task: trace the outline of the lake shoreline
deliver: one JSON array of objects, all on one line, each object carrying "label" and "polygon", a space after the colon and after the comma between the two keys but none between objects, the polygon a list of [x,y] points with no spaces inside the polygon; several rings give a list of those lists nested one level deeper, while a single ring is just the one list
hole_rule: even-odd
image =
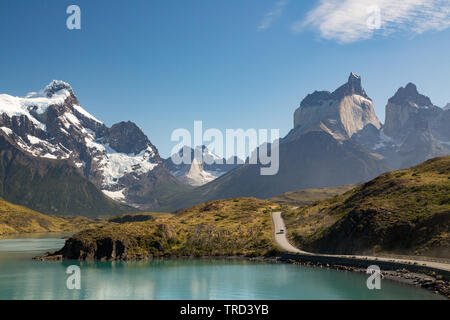
[{"label": "lake shoreline", "polygon": [[[190,260],[215,259],[259,261],[269,263],[282,263],[306,266],[311,267],[333,269],[339,271],[349,272],[366,273],[366,268],[361,267],[361,261],[353,260],[349,259],[345,265],[341,263],[329,261],[325,262],[319,260],[313,261],[313,259],[303,257],[299,259],[294,255],[259,256],[255,257],[241,256],[169,256],[161,257],[142,256],[136,259],[127,259],[121,261],[146,261],[158,259],[186,259]],[[438,274],[419,272],[410,269],[415,265],[399,265],[397,270],[382,270],[382,278],[405,284],[411,285],[417,287],[424,288],[450,300],[450,283],[449,278]],[[67,261],[71,259],[65,259],[61,254],[57,254],[60,250],[53,252],[47,252],[42,255],[31,258],[34,260],[54,262]],[[56,236],[62,233],[56,232],[51,234]],[[67,232],[63,238],[68,238]],[[50,233],[42,233],[41,236]],[[16,235],[11,238],[16,238]]]},{"label": "lake shoreline", "polygon": [[[331,269],[339,271],[361,273],[366,274],[367,269],[360,267],[356,260],[353,265],[345,265],[337,263],[326,263],[315,261],[299,261],[282,255],[273,257],[267,256],[252,257],[238,256],[177,256],[155,257],[141,257],[141,259],[128,259],[122,261],[137,261],[166,260],[170,259],[187,260],[239,260],[256,261],[275,264],[282,263],[311,267]],[[450,282],[437,274],[428,274],[416,272],[409,270],[407,266],[402,268],[395,270],[382,270],[381,275],[383,279],[385,279],[425,289],[450,300]],[[42,256],[34,257],[33,260],[47,261],[51,262],[70,261],[69,259],[64,259],[62,255],[55,255],[49,252]]]},{"label": "lake shoreline", "polygon": [[[446,299],[450,299],[450,282],[442,277],[441,275],[420,273],[408,270],[407,266],[396,270],[382,270],[381,273],[382,279],[385,279],[394,281],[409,285],[426,289],[446,298]],[[345,265],[337,263],[327,263],[308,261],[300,261],[288,258],[281,258],[280,261],[284,263],[305,266],[330,269],[347,272],[354,272],[366,274],[368,269],[357,266],[357,262],[355,260],[355,265]]]}]

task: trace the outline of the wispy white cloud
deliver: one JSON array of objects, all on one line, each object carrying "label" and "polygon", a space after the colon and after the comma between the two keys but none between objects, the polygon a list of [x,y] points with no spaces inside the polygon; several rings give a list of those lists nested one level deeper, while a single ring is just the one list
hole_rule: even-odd
[{"label": "wispy white cloud", "polygon": [[265,15],[261,23],[258,27],[259,30],[265,30],[271,27],[274,22],[280,18],[283,14],[285,8],[289,1],[285,0],[281,0],[281,1],[276,2],[274,6],[271,11],[270,11],[266,14]]},{"label": "wispy white cloud", "polygon": [[[370,38],[377,34],[386,36],[398,32],[406,32],[414,34],[421,34],[430,30],[441,31],[450,27],[450,0],[320,0],[319,4],[307,14],[306,18],[295,23],[291,28],[296,32],[301,32],[307,28],[312,28],[318,31],[322,38],[345,43],[353,42]],[[374,23],[379,19],[380,24],[374,27]]]}]

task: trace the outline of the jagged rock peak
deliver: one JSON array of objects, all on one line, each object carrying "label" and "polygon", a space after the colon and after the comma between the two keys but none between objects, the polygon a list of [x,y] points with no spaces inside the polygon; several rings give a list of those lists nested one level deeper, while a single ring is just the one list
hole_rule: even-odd
[{"label": "jagged rock peak", "polygon": [[352,71],[347,82],[332,93],[328,91],[316,91],[311,94],[309,94],[301,101],[300,107],[306,107],[317,106],[321,104],[321,101],[330,100],[340,100],[347,96],[359,95],[369,100],[371,100],[367,95],[365,91],[362,87],[361,81],[361,77]]},{"label": "jagged rock peak", "polygon": [[324,131],[330,134],[335,138],[341,140],[348,139],[368,125],[373,125],[376,129],[380,129],[381,125],[374,111],[373,102],[367,95],[361,84],[361,77],[352,72],[349,77],[347,82],[332,93],[325,91],[316,91],[305,98],[301,103],[300,107],[294,112],[294,131],[287,136],[284,140],[295,139],[301,135],[309,131]]},{"label": "jagged rock peak", "polygon": [[409,83],[404,87],[399,88],[393,97],[389,99],[389,103],[398,104],[402,104],[417,105],[418,107],[427,106],[433,106],[433,105],[429,97],[426,96],[419,93],[415,84]]},{"label": "jagged rock peak", "polygon": [[442,109],[446,110],[450,110],[450,103],[449,103]]},{"label": "jagged rock peak", "polygon": [[301,102],[300,107],[305,107],[316,106],[321,103],[319,102],[322,101],[329,100],[330,98],[331,93],[328,91],[314,91],[312,94],[308,94]]},{"label": "jagged rock peak", "polygon": [[120,122],[114,125],[108,129],[106,134],[104,138],[104,143],[108,143],[110,147],[119,152],[127,154],[137,154],[151,146],[154,152],[156,150],[151,143],[148,138],[136,124],[130,121],[125,122]]},{"label": "jagged rock peak", "polygon": [[73,93],[72,87],[67,83],[63,81],[59,80],[53,80],[52,82],[45,87],[43,91],[46,96],[50,98],[56,93],[60,91],[65,89],[68,90],[72,93]]},{"label": "jagged rock peak", "polygon": [[441,123],[446,121],[442,117],[443,110],[432,103],[429,97],[423,95],[418,92],[416,85],[412,83],[409,83],[404,87],[399,88],[392,98],[390,98],[386,107],[386,119],[384,127],[384,133],[398,143],[402,143],[407,137],[416,132],[425,132],[431,128],[432,133],[442,137],[447,135],[445,134]]},{"label": "jagged rock peak", "polygon": [[361,82],[361,77],[352,71],[351,73],[346,84],[343,85],[331,94],[333,98],[338,100],[341,99],[346,96],[359,95],[364,97],[365,98],[370,100],[365,91],[362,87]]}]

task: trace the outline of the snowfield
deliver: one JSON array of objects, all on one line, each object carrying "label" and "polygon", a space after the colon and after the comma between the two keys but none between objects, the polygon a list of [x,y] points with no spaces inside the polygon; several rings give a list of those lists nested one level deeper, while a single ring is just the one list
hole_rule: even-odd
[{"label": "snowfield", "polygon": [[99,154],[95,157],[99,162],[99,166],[103,173],[104,178],[103,183],[104,186],[113,186],[117,184],[119,179],[128,173],[146,173],[151,171],[159,164],[149,162],[154,155],[153,149],[149,146],[138,154],[130,154],[120,153],[113,149],[108,144],[104,144],[85,137],[86,144],[89,148],[97,150]]}]

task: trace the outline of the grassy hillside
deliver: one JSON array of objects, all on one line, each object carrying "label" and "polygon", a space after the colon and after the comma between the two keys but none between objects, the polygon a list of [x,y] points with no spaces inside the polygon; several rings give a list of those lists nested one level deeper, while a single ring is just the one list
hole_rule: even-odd
[{"label": "grassy hillside", "polygon": [[69,218],[63,218],[50,216],[42,214],[22,206],[10,203],[0,198],[0,238],[11,234],[20,233],[54,232],[77,231],[102,225],[104,224],[104,222],[91,220],[91,219],[81,217]]},{"label": "grassy hillside", "polygon": [[109,260],[136,259],[166,256],[233,256],[237,255],[258,256],[277,251],[273,243],[273,231],[270,213],[278,208],[278,205],[267,201],[251,198],[238,199],[214,201],[183,210],[174,215],[154,215],[152,219],[142,222],[121,223],[82,232],[67,241],[65,247],[58,253],[69,259],[93,260]]},{"label": "grassy hillside", "polygon": [[338,187],[332,188],[305,189],[291,192],[284,193],[275,197],[271,198],[270,201],[291,206],[298,206],[298,207],[310,205],[316,201],[330,198],[334,196],[342,194],[357,186],[351,184]]},{"label": "grassy hillside", "polygon": [[284,216],[291,239],[296,245],[306,250],[331,253],[361,253],[380,254],[385,253],[412,254],[450,258],[450,156],[430,160],[413,168],[384,174],[369,182],[333,198],[317,202],[310,206],[287,212]]}]

